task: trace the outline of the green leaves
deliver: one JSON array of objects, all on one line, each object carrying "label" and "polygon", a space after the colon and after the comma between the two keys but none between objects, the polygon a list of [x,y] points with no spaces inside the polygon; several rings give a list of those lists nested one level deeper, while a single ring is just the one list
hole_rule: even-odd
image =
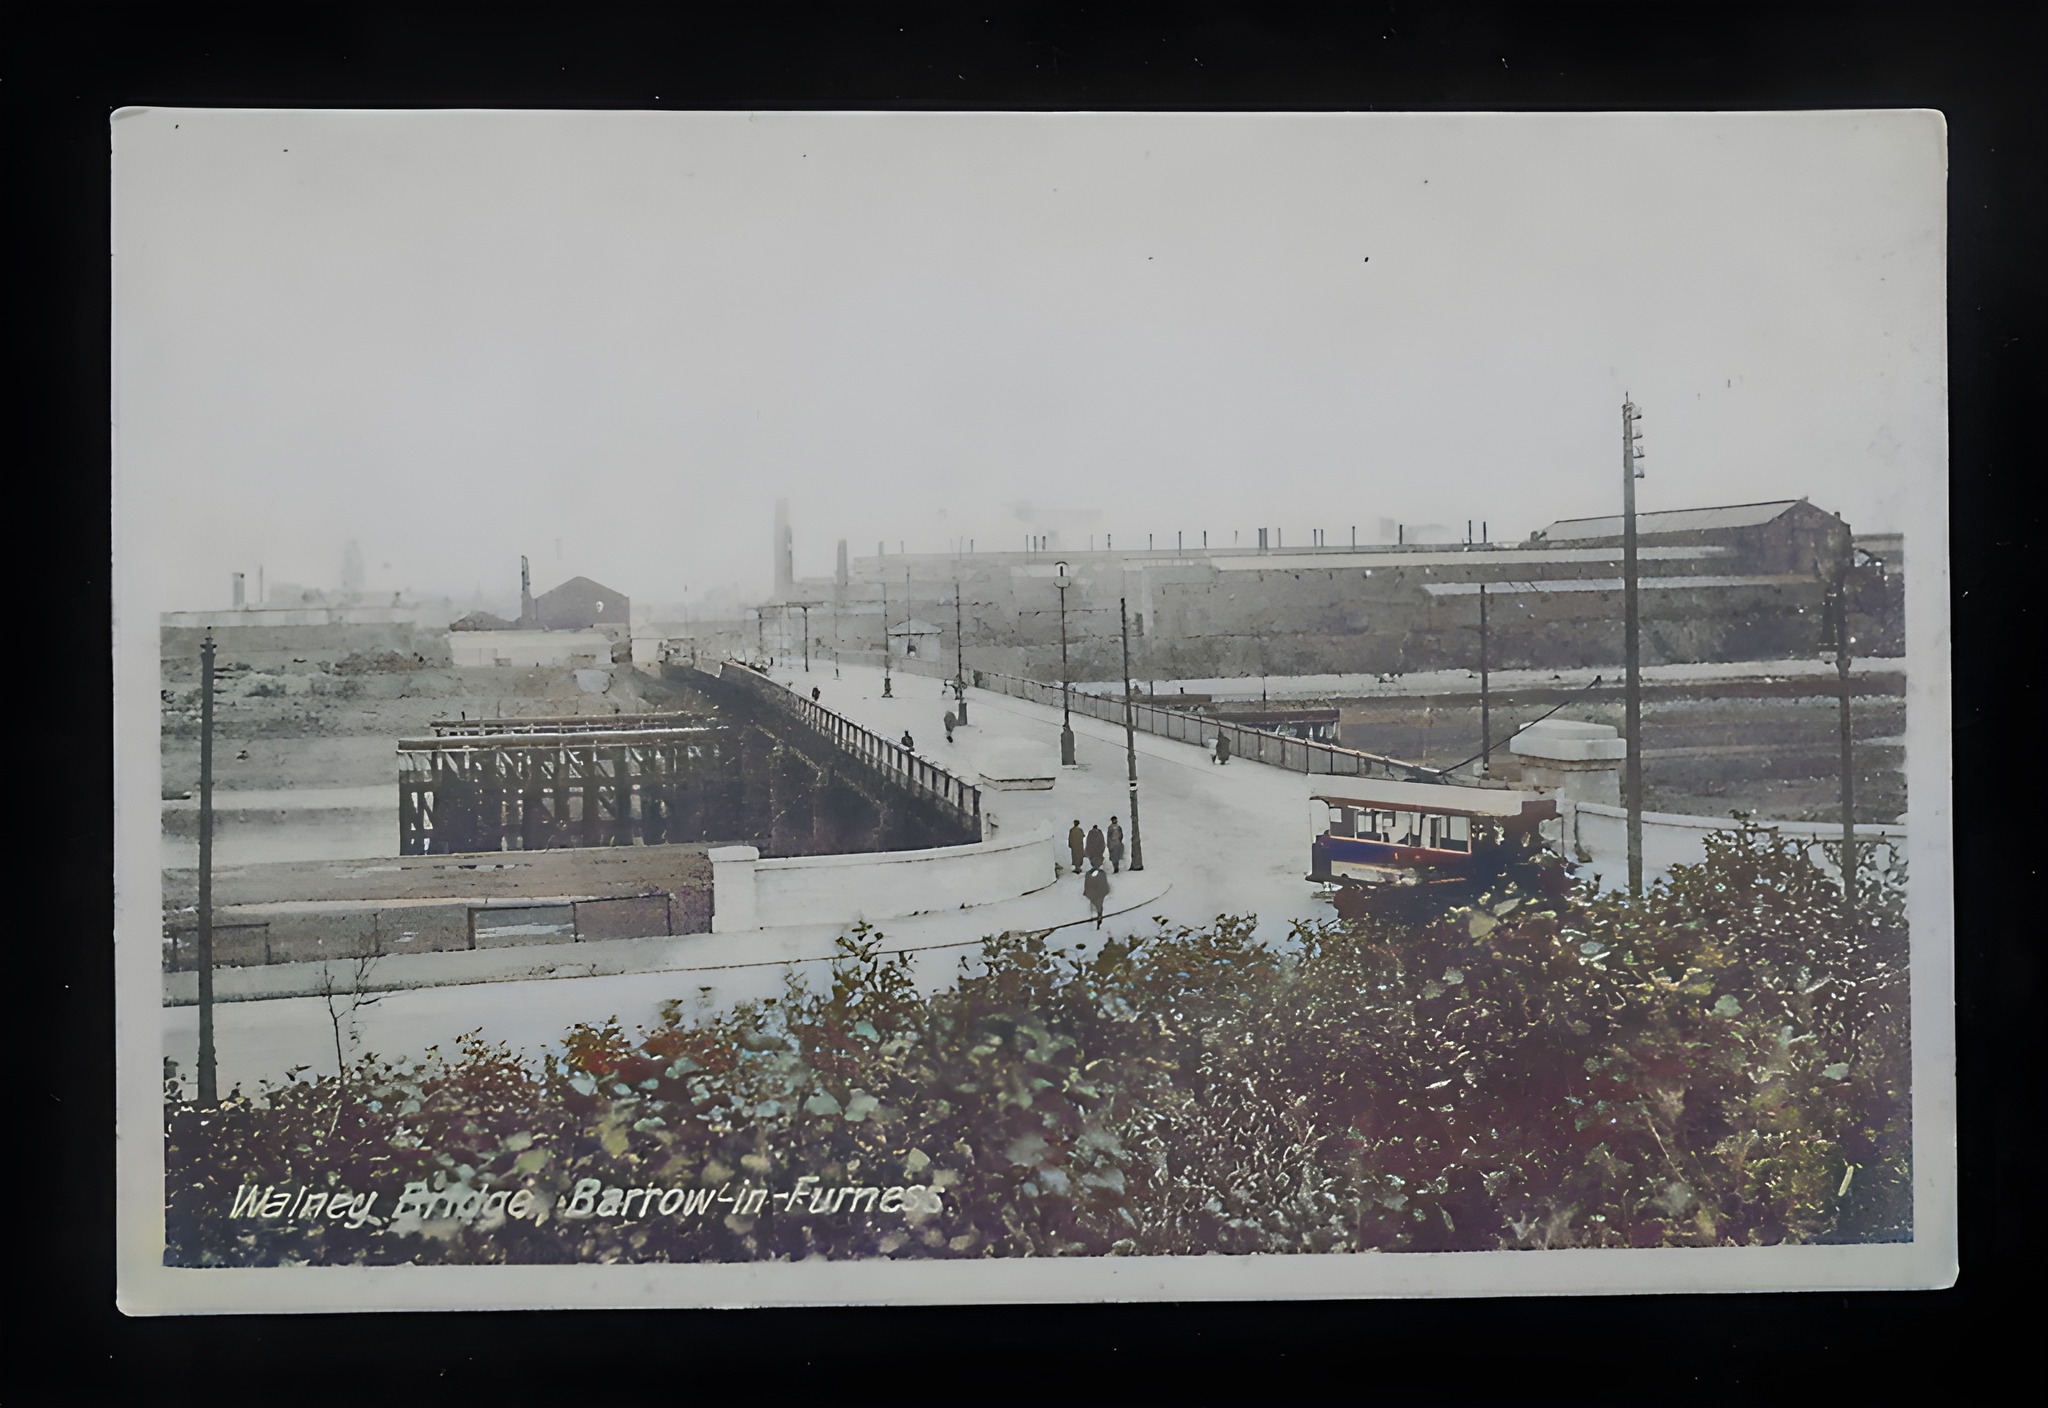
[{"label": "green leaves", "polygon": [[[249,1100],[202,1112],[167,1090],[167,1228],[174,1262],[204,1264],[346,1261],[561,1261],[1308,1252],[1685,1245],[1894,1237],[1911,1233],[1910,1044],[1906,1039],[1903,910],[1887,879],[1872,875],[1867,924],[1848,936],[1830,880],[1768,837],[1737,831],[1711,841],[1708,860],[1645,897],[1537,892],[1501,877],[1470,908],[1298,927],[1284,949],[1258,942],[1250,918],[1228,916],[1065,953],[1031,936],[993,939],[950,989],[925,992],[869,930],[847,936],[828,980],[711,1017],[671,1003],[654,1029],[628,1033],[616,1021],[567,1033],[562,1056],[531,1064],[473,1039],[414,1064],[366,1061],[347,1084],[303,1072]],[[551,1209],[585,1179],[622,1189],[812,1188],[935,1186],[945,1197],[914,1219],[770,1209],[749,1216],[548,1218],[427,1243],[374,1227],[255,1231],[220,1216],[245,1176],[263,1187],[367,1168],[377,1180],[469,1174],[479,1188],[529,1188]]]}]

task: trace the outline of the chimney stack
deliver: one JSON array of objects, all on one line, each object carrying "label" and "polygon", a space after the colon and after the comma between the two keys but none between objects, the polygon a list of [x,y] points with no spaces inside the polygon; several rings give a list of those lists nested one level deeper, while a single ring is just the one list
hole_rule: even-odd
[{"label": "chimney stack", "polygon": [[787,499],[777,499],[775,507],[774,578],[776,599],[786,599],[793,594],[794,582],[792,540],[789,519],[789,505]]}]

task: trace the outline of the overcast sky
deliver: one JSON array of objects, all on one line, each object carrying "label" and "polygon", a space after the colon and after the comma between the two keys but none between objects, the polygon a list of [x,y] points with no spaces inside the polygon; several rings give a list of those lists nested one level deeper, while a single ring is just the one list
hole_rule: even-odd
[{"label": "overcast sky", "polygon": [[835,545],[1019,547],[1035,525],[1142,539],[1282,527],[1286,543],[1375,537],[1380,519],[1453,525],[1484,518],[1497,538],[1619,507],[1619,404],[1626,391],[1644,408],[1644,510],[1806,495],[1866,531],[1901,530],[1906,477],[1946,475],[1943,129],[1931,114],[1554,116],[272,113],[128,109],[114,120],[117,567],[166,609],[226,606],[229,572],[331,587],[355,538],[375,589],[515,594],[519,554],[532,557],[537,589],[582,572],[646,602],[770,585],[773,499],[791,498],[798,574],[829,573]]}]

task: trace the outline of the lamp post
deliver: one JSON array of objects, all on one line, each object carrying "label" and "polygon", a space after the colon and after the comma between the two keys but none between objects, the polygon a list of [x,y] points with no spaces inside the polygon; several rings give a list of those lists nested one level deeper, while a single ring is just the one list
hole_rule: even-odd
[{"label": "lamp post", "polygon": [[961,587],[956,579],[956,678],[957,722],[964,726],[968,719],[965,693],[964,654],[964,637],[962,621]]},{"label": "lamp post", "polygon": [[1124,690],[1124,710],[1127,748],[1128,792],[1131,821],[1131,872],[1144,870],[1139,812],[1138,786],[1134,734],[1134,702],[1130,676],[1129,626],[1126,599],[1120,599],[1120,619],[1122,631]]},{"label": "lamp post", "polygon": [[[1852,536],[1844,525],[1843,548],[1831,573],[1817,564],[1817,573],[1824,581],[1833,576],[1827,595],[1827,629],[1832,638],[1837,672],[1842,850],[1841,868],[1845,927],[1851,938],[1856,933],[1859,880],[1855,822],[1851,663],[1853,642],[1849,626],[1849,594],[1855,585],[1858,565]],[[1882,561],[1867,554],[1868,564],[1877,568],[1880,584],[1885,576]]]},{"label": "lamp post", "polygon": [[1482,747],[1480,773],[1482,777],[1490,776],[1490,756],[1491,748],[1487,594],[1487,584],[1482,581],[1478,588],[1479,610],[1479,658]]},{"label": "lamp post", "polygon": [[889,614],[886,592],[886,577],[881,579],[882,618],[884,657],[884,677],[882,695],[885,698],[893,697],[892,682],[890,669],[891,653],[889,638]]},{"label": "lamp post", "polygon": [[1071,727],[1071,690],[1066,623],[1066,592],[1072,584],[1067,561],[1057,561],[1055,584],[1059,593],[1060,607],[1061,669],[1063,722],[1061,734],[1061,761],[1063,766],[1075,766],[1075,737]]},{"label": "lamp post", "polygon": [[203,641],[201,655],[201,702],[199,852],[196,952],[198,999],[197,1095],[202,1108],[217,1104],[212,941],[212,751],[214,706],[215,644],[210,630]]},{"label": "lamp post", "polygon": [[1635,481],[1644,474],[1639,464],[1643,453],[1635,446],[1641,437],[1635,427],[1642,417],[1638,408],[1626,396],[1622,410],[1623,490],[1623,552],[1625,623],[1625,712],[1626,762],[1624,785],[1626,820],[1628,883],[1632,897],[1642,894],[1642,777],[1638,565]]}]

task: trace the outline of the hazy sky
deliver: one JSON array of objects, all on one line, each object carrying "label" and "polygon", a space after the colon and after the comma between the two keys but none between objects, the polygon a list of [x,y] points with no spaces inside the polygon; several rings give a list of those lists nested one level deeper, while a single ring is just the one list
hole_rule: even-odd
[{"label": "hazy sky", "polygon": [[834,544],[1011,547],[1064,513],[1132,545],[1186,531],[1375,536],[1379,521],[1490,522],[1495,538],[1619,506],[1619,403],[1626,390],[1644,407],[1645,510],[1804,495],[1868,531],[1903,529],[1902,483],[1946,473],[1943,131],[1932,114],[1509,116],[341,113],[127,109],[114,120],[117,567],[165,608],[226,606],[230,571],[331,587],[355,538],[374,589],[512,594],[524,552],[540,589],[581,571],[649,603],[717,587],[768,590],[774,497],[791,498],[798,573],[829,573]]}]

